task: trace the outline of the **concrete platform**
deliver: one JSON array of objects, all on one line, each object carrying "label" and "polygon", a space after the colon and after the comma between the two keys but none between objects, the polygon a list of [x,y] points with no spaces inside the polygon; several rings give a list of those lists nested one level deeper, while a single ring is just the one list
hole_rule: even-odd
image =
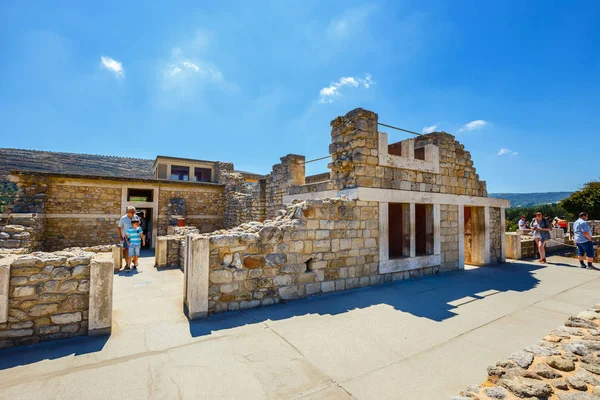
[{"label": "concrete platform", "polygon": [[536,341],[571,315],[600,302],[600,271],[578,269],[574,259],[551,257],[546,267],[525,261],[479,268],[469,268],[460,272],[350,291],[263,308],[218,315],[205,320],[190,323],[182,313],[183,275],[179,269],[156,271],[153,257],[142,258],[140,272],[115,276],[114,320],[113,333],[109,338],[81,338],[32,346],[0,350],[0,399],[289,399],[446,399],[473,383],[479,383],[486,378],[486,366]]}]

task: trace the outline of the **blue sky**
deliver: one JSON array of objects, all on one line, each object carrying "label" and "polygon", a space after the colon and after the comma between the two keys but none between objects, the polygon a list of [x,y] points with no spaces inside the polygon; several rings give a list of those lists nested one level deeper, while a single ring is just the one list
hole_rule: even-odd
[{"label": "blue sky", "polygon": [[[0,7],[0,118],[2,129],[0,147],[8,147],[154,158],[156,154],[235,162],[235,168],[265,173],[286,153],[303,154],[309,159],[327,155],[331,120],[359,106],[377,112],[381,122],[421,132],[429,128],[451,132],[470,150],[480,177],[487,181],[489,192],[574,191],[585,182],[600,177],[594,152],[600,143],[597,132],[600,101],[600,2],[588,1],[313,1],[138,2],[3,1]],[[310,164],[307,173],[326,172],[326,161]],[[407,135],[387,130],[392,141],[406,139]]]}]

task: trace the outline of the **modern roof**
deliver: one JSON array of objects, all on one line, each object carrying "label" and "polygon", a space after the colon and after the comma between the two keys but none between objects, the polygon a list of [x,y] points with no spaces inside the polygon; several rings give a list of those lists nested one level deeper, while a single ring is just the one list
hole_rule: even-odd
[{"label": "modern roof", "polygon": [[[12,170],[41,172],[61,174],[95,176],[116,177],[142,179],[154,179],[153,164],[155,160],[112,156],[75,153],[17,149],[5,148],[0,148],[0,178],[8,175]],[[261,175],[243,171],[236,171],[246,175]],[[159,156],[159,157],[182,160],[182,158]],[[188,160],[201,162],[204,160],[193,160]]]},{"label": "modern roof", "polygon": [[21,170],[56,173],[135,178],[149,179],[153,178],[152,164],[154,160],[112,156],[59,152],[0,148],[0,175],[8,175],[11,170]]}]

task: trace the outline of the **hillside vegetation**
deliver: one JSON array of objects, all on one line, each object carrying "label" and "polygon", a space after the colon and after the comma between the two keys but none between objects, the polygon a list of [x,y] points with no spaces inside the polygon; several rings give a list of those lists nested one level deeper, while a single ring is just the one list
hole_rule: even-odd
[{"label": "hillside vegetation", "polygon": [[557,203],[564,199],[568,198],[573,192],[548,192],[546,193],[490,193],[489,197],[505,199],[510,200],[511,204],[511,207],[528,207],[543,204],[552,204]]}]

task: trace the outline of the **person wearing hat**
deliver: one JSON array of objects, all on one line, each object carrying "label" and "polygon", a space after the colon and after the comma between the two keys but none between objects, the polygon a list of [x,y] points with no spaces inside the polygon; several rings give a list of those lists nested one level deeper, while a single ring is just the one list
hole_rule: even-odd
[{"label": "person wearing hat", "polygon": [[552,227],[551,223],[545,218],[543,218],[543,214],[541,212],[537,212],[534,221],[532,229],[533,231],[533,237],[536,243],[540,257],[539,263],[546,263],[545,245],[547,241],[551,239],[550,231]]},{"label": "person wearing hat", "polygon": [[[140,254],[141,245],[145,245],[145,236],[140,226],[140,218],[136,215],[134,215],[131,220],[132,226],[131,228],[127,229],[126,234],[127,243],[129,248],[129,254],[132,259],[133,266],[132,269],[137,271],[138,262],[138,258]],[[130,267],[128,266],[124,268],[129,271]]]}]

